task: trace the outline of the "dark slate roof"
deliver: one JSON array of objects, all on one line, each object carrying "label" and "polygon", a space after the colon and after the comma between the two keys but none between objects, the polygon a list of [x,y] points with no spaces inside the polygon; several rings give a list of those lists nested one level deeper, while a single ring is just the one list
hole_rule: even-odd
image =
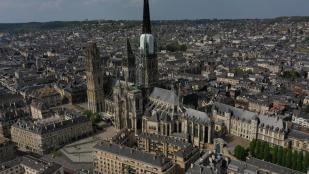
[{"label": "dark slate roof", "polygon": [[3,171],[4,171],[15,166],[23,165],[36,170],[39,171],[40,171],[41,174],[50,174],[55,172],[61,168],[62,166],[59,164],[51,162],[44,161],[34,157],[28,155],[28,156],[19,157],[13,160],[3,163],[0,164],[0,172]]},{"label": "dark slate roof", "polygon": [[258,114],[256,113],[245,110],[228,105],[221,103],[216,102],[215,104],[214,102],[214,107],[220,111],[221,112],[227,112],[231,113],[233,117],[238,117],[239,119],[243,119],[248,121],[253,120],[258,118]]},{"label": "dark slate roof", "polygon": [[194,165],[190,167],[186,173],[187,174],[215,174],[215,173],[211,168],[206,166],[192,164]]},{"label": "dark slate roof", "polygon": [[0,109],[0,123],[3,122],[3,123],[6,122],[18,120],[20,118],[28,116],[28,113],[25,112],[21,109],[14,109],[16,110],[2,111]]},{"label": "dark slate roof", "polygon": [[287,168],[274,164],[264,161],[263,161],[255,158],[251,158],[246,160],[247,163],[255,166],[261,169],[265,169],[276,173],[289,174],[304,174],[301,172],[297,171]]},{"label": "dark slate roof", "polygon": [[41,174],[50,174],[55,172],[61,168],[62,166],[59,164],[55,163],[51,163],[44,161],[38,159],[30,156],[24,156],[22,159],[21,164],[29,167],[36,170],[41,172]]},{"label": "dark slate roof", "polygon": [[304,132],[293,129],[291,129],[288,135],[289,138],[294,138],[300,140],[309,141],[309,133]]},{"label": "dark slate roof", "polygon": [[245,162],[240,161],[236,160],[231,160],[231,161],[228,167],[229,170],[236,171],[238,173],[239,173],[256,174],[258,170],[258,167],[257,167],[253,165],[249,165]]},{"label": "dark slate roof", "polygon": [[184,112],[186,117],[187,117],[192,120],[195,120],[196,121],[210,124],[211,122],[210,118],[209,117],[206,112],[203,112],[189,108],[185,108],[185,111]]},{"label": "dark slate roof", "polygon": [[150,140],[154,141],[163,142],[177,146],[184,148],[191,146],[191,144],[182,140],[179,140],[179,139],[168,136],[159,135],[155,134],[145,133],[140,133],[138,136],[138,138],[152,139]]},{"label": "dark slate roof", "polygon": [[0,164],[0,172],[4,171],[12,167],[17,166],[21,163],[22,159],[23,158],[16,158],[16,159],[6,162]]},{"label": "dark slate roof", "polygon": [[115,155],[120,156],[138,161],[142,163],[150,164],[159,168],[163,168],[169,163],[172,165],[171,161],[166,158],[163,156],[161,156],[155,155],[138,150],[125,146],[123,146],[112,143],[105,141],[103,141],[95,146],[95,149],[106,152],[111,153]]},{"label": "dark slate roof", "polygon": [[200,152],[198,148],[191,146],[184,148],[180,150],[175,153],[176,156],[184,158],[186,160],[190,159],[193,156],[197,154],[200,154]]}]

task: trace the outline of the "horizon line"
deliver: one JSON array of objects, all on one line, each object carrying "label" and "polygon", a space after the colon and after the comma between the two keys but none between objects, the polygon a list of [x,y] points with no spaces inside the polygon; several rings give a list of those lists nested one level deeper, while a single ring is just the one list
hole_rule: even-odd
[{"label": "horizon line", "polygon": [[[150,20],[153,22],[168,21],[191,21],[208,20],[212,21],[217,20],[222,20],[220,21],[229,20],[268,20],[282,18],[298,18],[296,17],[305,18],[309,18],[309,14],[308,16],[303,15],[305,16],[278,16],[274,17],[256,18],[199,18],[193,19],[195,18],[179,19],[154,19]],[[82,22],[105,21],[112,21],[116,22],[127,21],[139,22],[143,20],[139,19],[88,19],[80,20],[82,19],[73,20],[69,20],[63,19],[65,20],[57,20],[43,21],[45,20],[39,21],[34,21],[16,22],[0,22],[0,24],[22,24],[39,23],[43,23],[62,22]]]}]

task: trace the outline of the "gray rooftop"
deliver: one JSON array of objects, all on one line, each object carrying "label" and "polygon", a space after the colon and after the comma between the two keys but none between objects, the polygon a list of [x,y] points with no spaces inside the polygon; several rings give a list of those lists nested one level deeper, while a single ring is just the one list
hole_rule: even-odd
[{"label": "gray rooftop", "polygon": [[170,144],[184,148],[191,146],[191,144],[185,141],[175,138],[169,136],[165,136],[156,134],[144,133],[144,132],[140,134],[139,133],[138,138],[152,139],[150,140],[161,142],[165,142],[169,144]]},{"label": "gray rooftop", "polygon": [[289,138],[293,138],[305,141],[309,141],[309,133],[304,132],[293,129],[291,129],[288,135]]},{"label": "gray rooftop", "polygon": [[42,174],[50,174],[55,172],[61,168],[62,166],[60,164],[47,162],[30,156],[26,156],[22,158],[21,165],[23,165],[31,168],[35,170],[40,172]]},{"label": "gray rooftop", "polygon": [[255,174],[257,173],[258,169],[259,168],[253,165],[249,165],[245,162],[236,160],[231,160],[231,161],[228,167],[228,170],[231,170],[236,172],[240,174],[240,173]]},{"label": "gray rooftop", "polygon": [[188,170],[186,173],[187,174],[215,174],[215,173],[210,167],[198,165],[193,164]]},{"label": "gray rooftop", "polygon": [[159,100],[166,103],[173,105],[179,105],[179,99],[177,95],[174,91],[155,87],[153,91],[150,96],[150,98],[155,98],[153,99]]},{"label": "gray rooftop", "polygon": [[25,156],[23,157],[19,157],[13,160],[3,163],[0,164],[0,172],[3,171],[4,171],[15,166],[23,165],[40,172],[42,174],[48,174],[53,173],[60,169],[62,166],[59,164],[51,162],[44,161],[34,157],[30,156]]},{"label": "gray rooftop", "polygon": [[197,121],[203,122],[204,123],[208,123],[208,125],[211,121],[209,117],[206,112],[202,112],[194,109],[189,108],[185,108],[185,116],[189,117],[189,119],[193,119]]},{"label": "gray rooftop", "polygon": [[14,125],[11,126],[21,129],[38,134],[44,134],[52,132],[74,126],[75,125],[85,123],[90,121],[87,117],[78,113],[67,113],[67,114],[59,116],[52,117],[34,122],[29,120],[22,119],[18,120]]},{"label": "gray rooftop", "polygon": [[276,172],[274,173],[291,174],[304,174],[301,172],[297,171],[284,167],[274,164],[264,161],[263,161],[255,158],[251,158],[246,160],[247,163],[255,166],[261,169],[265,169],[269,171]]}]

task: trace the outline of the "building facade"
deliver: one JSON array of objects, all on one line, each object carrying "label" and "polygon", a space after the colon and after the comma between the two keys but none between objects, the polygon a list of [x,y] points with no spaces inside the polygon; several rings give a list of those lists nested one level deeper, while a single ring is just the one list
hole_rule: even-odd
[{"label": "building facade", "polygon": [[146,133],[142,133],[137,136],[137,143],[138,149],[143,151],[146,152],[154,154],[164,154],[164,156],[173,161],[177,166],[177,173],[182,174],[184,174],[191,164],[192,163],[198,159],[200,155],[199,149],[194,147],[189,143],[184,140],[179,139],[166,136],[151,134]]},{"label": "building facade", "polygon": [[214,103],[212,111],[212,115],[214,120],[216,124],[216,131],[226,130],[227,133],[246,139],[250,141],[254,139],[259,139],[276,145],[285,146],[285,141],[287,133],[286,126],[283,120],[278,117],[259,114],[241,109],[231,106],[220,103]]},{"label": "building facade", "polygon": [[113,91],[113,101],[115,108],[114,119],[115,117],[115,125],[117,129],[122,129],[126,128],[134,130],[136,130],[140,129],[142,113],[143,113],[143,98],[141,90],[140,90],[134,86],[134,84],[123,81],[118,81],[116,85],[114,86]]},{"label": "building facade", "polygon": [[105,141],[95,146],[94,158],[94,173],[99,174],[119,174],[132,173],[141,174],[145,173],[152,174],[176,174],[176,167],[171,161],[164,157],[155,155],[137,150],[124,146],[115,144]]},{"label": "building facade", "polygon": [[39,154],[45,154],[66,144],[83,137],[91,134],[93,130],[91,121],[87,117],[82,115],[78,113],[61,113],[61,115],[57,115],[57,114],[53,117],[36,121],[35,122],[24,120],[20,120],[12,126],[11,130],[12,140],[16,145],[19,150],[27,152],[31,152]]},{"label": "building facade", "polygon": [[306,132],[304,132],[300,131],[291,129],[288,135],[288,139],[289,143],[288,145],[293,149],[298,151],[302,151],[309,152],[309,134]]}]

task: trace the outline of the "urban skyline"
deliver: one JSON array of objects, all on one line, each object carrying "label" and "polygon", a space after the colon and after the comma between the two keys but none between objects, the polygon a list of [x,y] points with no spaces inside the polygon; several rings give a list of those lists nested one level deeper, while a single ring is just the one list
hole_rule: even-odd
[{"label": "urban skyline", "polygon": [[[171,19],[157,6],[161,0],[128,0],[128,5],[139,7],[140,22],[107,20],[17,24],[0,24],[0,174],[190,174],[309,174],[309,17],[284,17],[271,19],[225,20],[188,20],[153,22],[154,16],[159,14]],[[60,10],[70,0],[44,0],[39,10],[51,8]],[[170,3],[174,0],[166,0],[164,8],[169,8],[172,14],[182,1]],[[113,3],[109,0],[84,1],[84,5],[95,4]],[[28,0],[28,5],[33,6],[39,0]],[[112,2],[122,4],[123,0],[116,0]],[[126,10],[121,15],[129,14]],[[16,3],[22,0],[11,0]]]}]

